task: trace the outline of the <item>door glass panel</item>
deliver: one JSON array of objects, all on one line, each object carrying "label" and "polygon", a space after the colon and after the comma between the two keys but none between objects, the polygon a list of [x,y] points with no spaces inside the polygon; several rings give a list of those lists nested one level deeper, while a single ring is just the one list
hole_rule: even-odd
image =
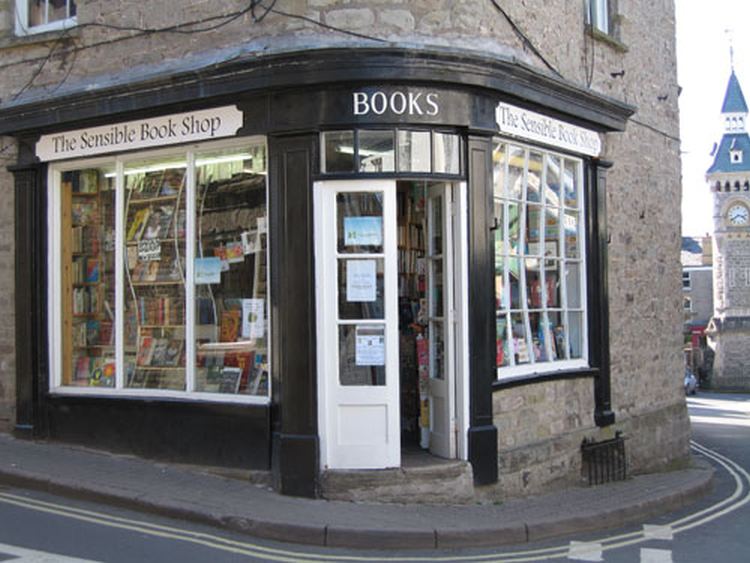
[{"label": "door glass panel", "polygon": [[384,319],[384,258],[374,258],[372,259],[338,259],[338,290],[339,318],[343,320],[370,319]]},{"label": "door glass panel", "polygon": [[430,255],[443,255],[443,197],[441,196],[430,199],[431,203],[430,230],[431,231],[430,250]]},{"label": "door glass panel", "polygon": [[443,301],[444,297],[443,259],[434,259],[430,261],[431,267],[430,275],[431,279],[430,312],[430,317],[442,317],[444,313]]},{"label": "door glass panel", "polygon": [[444,349],[445,349],[444,328],[442,322],[430,322],[429,334],[430,358],[430,377],[434,379],[439,379],[441,380],[445,378]]},{"label": "door glass panel", "polygon": [[339,381],[342,386],[382,386],[386,384],[385,371],[386,354],[385,333],[385,325],[375,325],[363,323],[359,324],[339,325]]},{"label": "door glass panel", "polygon": [[383,194],[376,192],[365,193],[358,192],[354,193],[337,193],[337,236],[339,253],[383,253]]}]

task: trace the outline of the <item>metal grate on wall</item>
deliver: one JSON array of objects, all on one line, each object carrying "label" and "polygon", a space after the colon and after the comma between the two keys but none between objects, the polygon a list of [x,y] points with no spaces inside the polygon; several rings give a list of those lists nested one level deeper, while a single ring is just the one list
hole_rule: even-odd
[{"label": "metal grate on wall", "polygon": [[618,431],[613,439],[596,442],[597,441],[585,439],[581,445],[583,474],[589,485],[597,485],[614,481],[619,481],[627,479],[627,466],[625,452],[625,438]]}]

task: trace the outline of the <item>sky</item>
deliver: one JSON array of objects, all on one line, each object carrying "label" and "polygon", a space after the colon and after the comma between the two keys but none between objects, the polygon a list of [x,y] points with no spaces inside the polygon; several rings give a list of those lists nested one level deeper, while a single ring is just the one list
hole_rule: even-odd
[{"label": "sky", "polygon": [[678,83],[682,88],[679,100],[682,161],[682,235],[697,236],[713,232],[712,219],[712,200],[704,174],[713,161],[710,155],[713,144],[719,142],[722,134],[720,111],[731,71],[730,58],[730,36],[734,54],[734,69],[746,98],[750,102],[750,0],[676,0],[677,51]]}]

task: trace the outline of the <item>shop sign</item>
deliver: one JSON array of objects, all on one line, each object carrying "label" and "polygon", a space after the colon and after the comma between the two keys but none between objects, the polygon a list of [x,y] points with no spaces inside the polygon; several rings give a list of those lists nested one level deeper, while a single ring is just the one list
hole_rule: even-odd
[{"label": "shop sign", "polygon": [[377,91],[359,91],[353,92],[353,116],[360,116],[376,115],[381,116],[385,114],[399,116],[405,115],[410,117],[427,116],[433,117],[438,115],[440,111],[439,96],[437,92],[413,91],[403,91],[399,90],[391,91],[375,90]]},{"label": "shop sign", "polygon": [[601,141],[597,132],[555,119],[518,107],[503,103],[499,103],[496,109],[496,120],[500,132],[509,135],[553,146],[573,152],[595,157],[601,153]]},{"label": "shop sign", "polygon": [[235,106],[224,106],[218,108],[189,112],[70,131],[42,136],[36,146],[36,156],[43,161],[49,161],[160,146],[221,138],[235,135],[243,123],[243,113]]}]

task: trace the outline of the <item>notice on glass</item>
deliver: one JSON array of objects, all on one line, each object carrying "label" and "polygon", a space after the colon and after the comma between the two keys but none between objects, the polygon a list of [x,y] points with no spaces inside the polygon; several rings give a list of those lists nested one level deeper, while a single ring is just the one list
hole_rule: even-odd
[{"label": "notice on glass", "polygon": [[357,366],[385,366],[385,337],[384,330],[379,328],[357,328],[356,333],[356,346],[355,351],[356,357],[355,362]]},{"label": "notice on glass", "polygon": [[348,302],[372,302],[376,301],[376,260],[351,260],[347,262],[347,275],[346,294]]},{"label": "notice on glass", "polygon": [[196,258],[195,263],[194,274],[195,284],[216,284],[221,283],[222,260],[217,257],[204,257],[202,258]]},{"label": "notice on glass", "polygon": [[264,337],[264,299],[242,299],[242,338],[255,339]]},{"label": "notice on glass", "polygon": [[382,217],[368,216],[363,217],[344,217],[345,246],[382,246]]}]

